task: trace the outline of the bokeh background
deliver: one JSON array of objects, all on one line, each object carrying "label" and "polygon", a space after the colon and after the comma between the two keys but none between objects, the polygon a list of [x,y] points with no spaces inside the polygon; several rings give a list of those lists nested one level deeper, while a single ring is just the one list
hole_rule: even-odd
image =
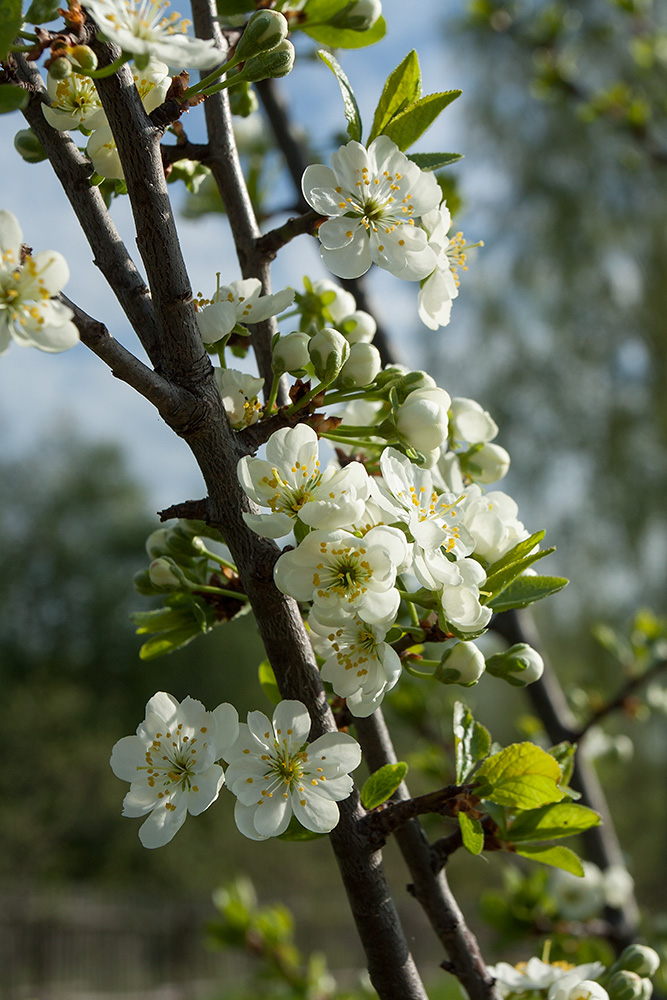
[{"label": "bokeh background", "polygon": [[[667,131],[664,127],[665,10],[646,2],[601,0],[501,3],[385,0],[388,37],[375,48],[340,54],[368,124],[386,76],[413,46],[419,52],[426,92],[459,88],[464,92],[424,138],[418,149],[463,152],[446,181],[457,229],[486,246],[472,255],[448,327],[433,334],[416,319],[416,289],[383,273],[368,274],[368,291],[400,357],[428,370],[453,395],[475,397],[493,414],[513,464],[503,488],[517,499],[524,524],[558,546],[548,571],[570,577],[570,586],[535,612],[543,644],[574,705],[608,696],[624,683],[619,666],[592,636],[595,621],[625,631],[642,606],[663,614],[667,549],[665,433],[667,429]],[[18,999],[96,996],[227,997],[244,988],[245,961],[205,950],[203,924],[214,916],[210,893],[242,872],[251,876],[263,901],[282,899],[293,909],[303,949],[322,948],[344,981],[354,986],[362,962],[327,842],[250,844],[235,831],[228,795],[157,853],[140,848],[136,824],[119,816],[124,788],[107,766],[111,746],[142,719],[144,702],[158,689],[199,698],[210,708],[227,699],[244,710],[269,707],[256,681],[261,647],[250,619],[241,619],[168,658],[141,664],[129,612],[149,606],[131,590],[132,574],[147,563],[142,546],[160,508],[204,493],[190,453],[149,408],[82,346],[54,357],[14,347],[0,362],[0,677],[5,761],[0,773],[0,995]],[[664,904],[665,743],[659,684],[648,707],[638,701],[610,718],[604,729],[613,737],[599,766],[641,905],[657,919]],[[16,212],[30,246],[63,251],[72,271],[67,293],[134,351],[141,350],[100,277],[47,163],[26,165],[12,147],[19,116],[0,118],[3,206]],[[314,155],[323,162],[342,137],[344,122],[337,84],[305,38],[296,40],[300,59],[282,89]],[[184,188],[173,185],[185,254],[197,292],[240,276],[223,214],[199,215]],[[465,697],[501,743],[531,731],[530,711],[522,695],[489,679]],[[501,864],[457,855],[449,877],[491,958],[494,940],[477,912],[481,890],[500,883]],[[276,157],[264,158],[253,118],[241,123],[241,141],[262,167],[263,205],[270,226],[290,211],[295,197]],[[403,885],[407,876],[390,845],[387,860],[416,951],[437,979],[438,950]],[[302,236],[276,263],[274,287],[325,275],[314,241]],[[416,742],[402,722],[405,705],[388,706],[405,759],[429,757],[428,738]],[[450,691],[427,691],[433,731],[448,742]],[[119,197],[111,211],[129,247],[134,245],[129,206]],[[197,110],[184,123],[190,139],[201,136]]]}]

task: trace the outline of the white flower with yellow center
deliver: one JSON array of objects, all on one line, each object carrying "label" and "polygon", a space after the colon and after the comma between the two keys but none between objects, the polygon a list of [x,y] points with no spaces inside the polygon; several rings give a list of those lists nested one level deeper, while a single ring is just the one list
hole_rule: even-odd
[{"label": "white flower with yellow center", "polygon": [[450,238],[447,234],[451,226],[451,215],[444,199],[440,206],[423,216],[421,224],[428,234],[428,244],[436,256],[436,266],[432,273],[422,281],[418,299],[418,314],[424,325],[434,330],[449,324],[453,298],[457,298],[459,291],[458,269],[467,270],[467,251],[473,247],[483,246],[482,242],[467,246],[461,231]]},{"label": "white flower with yellow center", "polygon": [[238,464],[238,477],[247,495],[259,505],[270,508],[271,514],[243,514],[245,521],[257,534],[267,537],[278,538],[290,532],[297,518],[306,526],[330,530],[348,526],[359,518],[363,512],[369,489],[369,478],[363,465],[353,462],[340,471],[330,466],[321,472],[317,434],[309,425],[300,424],[293,428],[283,428],[271,435],[266,447],[266,458],[243,457]]},{"label": "white flower with yellow center", "polygon": [[32,256],[27,254],[22,262],[22,233],[17,220],[12,213],[2,210],[0,214],[0,356],[7,351],[12,339],[21,346],[35,347],[48,353],[57,353],[73,347],[79,340],[78,330],[72,322],[72,310],[60,303],[50,297],[58,294],[69,279],[69,269],[63,256],[56,251],[43,251]]},{"label": "white flower with yellow center", "polygon": [[258,395],[264,384],[264,379],[232,369],[226,369],[214,368],[214,374],[225,410],[233,428],[239,430],[256,423],[262,414],[263,408],[258,399]]},{"label": "white flower with yellow center", "polygon": [[522,522],[518,520],[518,506],[510,496],[500,491],[483,492],[478,485],[473,484],[465,489],[466,499],[464,511],[465,525],[474,540],[474,553],[490,564],[499,559],[515,545],[529,535]]},{"label": "white flower with yellow center", "polygon": [[222,62],[222,57],[213,40],[199,39],[186,35],[190,22],[184,19],[176,11],[167,14],[168,0],[85,0],[85,6],[95,20],[104,37],[118,46],[125,52],[135,54],[135,63],[145,65],[151,57],[162,60],[173,67],[208,69]]},{"label": "white flower with yellow center", "polygon": [[42,111],[47,122],[54,128],[61,131],[75,129],[81,126],[87,129],[94,129],[106,124],[106,118],[93,79],[76,73],[72,73],[63,79],[55,79],[50,73],[47,77],[47,91],[52,105],[42,104]]},{"label": "white flower with yellow center", "polygon": [[227,286],[220,286],[220,273],[217,273],[217,287],[211,299],[205,299],[200,292],[195,299],[199,329],[204,343],[215,343],[231,332],[236,324],[256,324],[280,313],[290,305],[294,298],[294,290],[290,288],[282,290],[274,294],[261,295],[262,285],[258,278],[252,278],[233,281]]},{"label": "white flower with yellow center", "polygon": [[296,549],[281,554],[273,572],[278,589],[300,601],[312,601],[317,618],[323,623],[338,625],[346,617],[356,614],[366,622],[389,627],[396,617],[401,597],[394,586],[397,572],[407,561],[409,549],[403,532],[391,527],[380,526],[372,528],[362,539],[346,531],[313,530]]},{"label": "white flower with yellow center", "polygon": [[[433,571],[434,576],[441,579],[441,589],[439,595],[445,620],[463,633],[473,634],[485,629],[492,615],[491,609],[480,604],[480,588],[486,580],[486,572],[476,560],[469,558],[464,558],[448,564],[443,569],[442,575],[439,574],[440,567],[429,564],[428,569]],[[445,573],[457,575],[453,578],[445,579]]]},{"label": "white flower with yellow center", "polygon": [[322,624],[312,612],[308,621],[311,633],[311,642],[316,653],[326,659],[320,671],[324,680],[331,683],[334,691],[340,697],[345,698],[350,712],[357,717],[367,717],[381,704],[385,694],[395,686],[401,674],[401,664],[398,655],[390,645],[383,641],[387,630],[383,627],[368,624],[355,615],[336,626]]},{"label": "white flower with yellow center", "polygon": [[206,711],[201,703],[187,696],[181,703],[165,692],[159,692],[147,702],[145,719],[138,727],[135,736],[124,737],[114,745],[110,762],[114,775],[132,784],[123,802],[123,816],[132,817],[149,816],[139,829],[139,838],[146,848],[156,848],[168,843],[185,821],[187,814],[198,815],[215,801],[224,782],[223,769],[217,762],[237,737],[239,728],[237,711],[225,702],[211,712]]},{"label": "white flower with yellow center", "polygon": [[433,174],[423,172],[386,136],[378,136],[367,149],[355,140],[350,142],[331,155],[331,168],[318,164],[308,166],[301,181],[305,200],[320,214],[329,217],[318,229],[323,261],[338,277],[355,278],[365,273],[374,262],[396,276],[411,281],[422,280],[436,268],[436,253],[428,244],[427,234],[420,224],[421,217],[436,208],[440,199],[440,189]]},{"label": "white flower with yellow center", "polygon": [[328,833],[337,825],[339,818],[338,802],[348,797],[354,785],[349,775],[361,762],[361,749],[353,737],[343,733],[328,733],[307,744],[311,723],[307,709],[300,701],[282,701],[276,708],[271,722],[262,712],[248,713],[247,724],[240,723],[238,740],[223,754],[229,764],[226,773],[228,787],[236,795],[235,820],[240,831],[248,838],[257,841],[280,835],[285,831],[293,815],[307,829],[317,833]]},{"label": "white flower with yellow center", "polygon": [[570,976],[576,976],[578,981],[599,976],[604,970],[603,964],[599,962],[587,963],[576,967],[566,962],[549,963],[541,960],[534,956],[526,962],[519,962],[515,967],[504,961],[487,968],[496,981],[496,986],[501,996],[505,997],[509,995],[548,989],[554,984]]}]

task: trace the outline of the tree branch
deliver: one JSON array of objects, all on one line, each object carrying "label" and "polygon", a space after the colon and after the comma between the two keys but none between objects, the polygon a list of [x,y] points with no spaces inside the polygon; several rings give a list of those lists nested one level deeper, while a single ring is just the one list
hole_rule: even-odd
[{"label": "tree branch", "polygon": [[663,659],[653,665],[643,673],[629,679],[615,697],[594,711],[586,721],[579,729],[575,737],[577,741],[581,740],[591,727],[597,724],[608,715],[618,709],[622,709],[629,698],[633,696],[640,687],[663,671],[667,666],[667,660]]},{"label": "tree branch", "polygon": [[260,254],[270,260],[274,259],[280,249],[296,237],[305,234],[314,235],[322,222],[324,218],[312,209],[299,216],[290,218],[283,225],[272,230],[257,239],[256,246]]},{"label": "tree branch", "polygon": [[471,794],[472,785],[450,785],[420,796],[391,801],[367,813],[363,824],[372,843],[379,843],[402,827],[410,820],[425,814],[436,814],[455,816],[458,811],[456,806],[465,800],[474,807],[480,800]]}]

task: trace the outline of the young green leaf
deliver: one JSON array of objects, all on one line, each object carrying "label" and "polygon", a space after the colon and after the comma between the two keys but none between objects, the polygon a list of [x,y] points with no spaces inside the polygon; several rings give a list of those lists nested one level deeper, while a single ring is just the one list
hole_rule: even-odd
[{"label": "young green leaf", "polygon": [[141,660],[151,660],[174,651],[186,645],[202,632],[194,624],[190,627],[161,633],[154,636],[141,646],[139,655]]},{"label": "young green leaf", "polygon": [[490,734],[486,728],[475,720],[466,705],[458,701],[454,704],[453,723],[453,729],[455,740],[456,772],[456,784],[463,784],[476,763],[487,755],[489,751],[491,740]]},{"label": "young green leaf", "polygon": [[444,153],[415,153],[407,154],[407,158],[418,166],[423,171],[427,172],[436,170],[449,165],[463,158],[461,153]]},{"label": "young green leaf", "polygon": [[484,779],[490,787],[490,792],[485,788],[484,797],[500,805],[522,809],[533,809],[552,802],[559,802],[563,797],[563,792],[557,787],[562,777],[561,769],[553,757],[535,744],[525,742],[518,744],[513,744],[488,758],[483,763],[476,774],[476,778]]},{"label": "young green leaf", "polygon": [[484,844],[484,834],[482,825],[479,819],[474,819],[463,812],[459,812],[458,817],[459,825],[462,837],[463,846],[473,855],[477,855],[482,852]]},{"label": "young green leaf", "polygon": [[386,33],[386,20],[381,16],[369,29],[360,31],[328,24],[311,24],[307,22],[301,26],[301,30],[310,37],[321,44],[326,45],[332,48],[355,49],[369,46],[381,40]]},{"label": "young green leaf", "polygon": [[24,88],[10,84],[0,84],[0,114],[7,113],[25,108],[29,101],[29,92]]},{"label": "young green leaf", "polygon": [[361,790],[361,801],[364,807],[368,810],[375,808],[391,797],[403,780],[408,769],[408,764],[402,761],[395,764],[387,764],[371,774],[364,784]]},{"label": "young green leaf", "polygon": [[[32,0],[24,19],[31,24],[42,24],[47,23],[58,18],[60,5],[59,0]],[[2,0],[0,0],[0,9],[2,9]]]},{"label": "young green leaf", "polygon": [[571,780],[573,774],[577,744],[573,744],[568,741],[563,741],[556,745],[550,747],[548,751],[560,765],[562,773],[561,787],[568,784]]},{"label": "young green leaf", "polygon": [[462,93],[458,90],[427,95],[405,109],[394,117],[384,129],[384,134],[394,141],[400,150],[405,151],[430,127],[444,109]]},{"label": "young green leaf", "polygon": [[421,75],[418,58],[416,51],[412,50],[392,72],[386,80],[381,96],[375,111],[371,132],[368,140],[368,144],[384,131],[385,126],[390,122],[392,118],[407,107],[420,99],[421,95]]},{"label": "young green leaf", "polygon": [[[0,60],[5,61],[15,38],[23,23],[22,8],[22,0],[0,0]],[[12,110],[8,108],[5,110]]]},{"label": "young green leaf", "polygon": [[540,550],[528,555],[493,573],[487,573],[487,579],[484,585],[484,590],[491,593],[494,597],[500,594],[509,584],[526,570],[530,566],[537,561],[552,553],[556,549],[552,548]]},{"label": "young green leaf", "polygon": [[562,838],[580,833],[600,824],[601,819],[598,813],[588,807],[570,802],[561,802],[536,809],[520,812],[507,831],[507,839],[513,843],[525,841],[542,841]]},{"label": "young green leaf", "polygon": [[526,555],[530,553],[545,537],[546,531],[543,529],[534,533],[527,538],[519,542],[502,557],[487,568],[487,576],[497,573],[502,569],[518,561]]},{"label": "young green leaf", "polygon": [[332,70],[338,81],[343,99],[345,115],[348,122],[347,130],[351,140],[361,141],[362,129],[362,123],[356,99],[346,76],[335,57],[331,53],[324,50],[318,50],[318,55],[327,66]]},{"label": "young green leaf", "polygon": [[258,676],[261,687],[268,699],[276,706],[282,700],[273,669],[269,661],[265,660],[260,663],[258,670]]},{"label": "young green leaf", "polygon": [[555,846],[525,845],[515,851],[519,855],[555,867],[560,868],[583,878],[584,872],[581,861],[575,852],[561,845]]},{"label": "young green leaf", "polygon": [[500,594],[490,602],[489,606],[496,613],[516,608],[522,608],[559,591],[569,584],[567,578],[535,575],[518,577]]}]

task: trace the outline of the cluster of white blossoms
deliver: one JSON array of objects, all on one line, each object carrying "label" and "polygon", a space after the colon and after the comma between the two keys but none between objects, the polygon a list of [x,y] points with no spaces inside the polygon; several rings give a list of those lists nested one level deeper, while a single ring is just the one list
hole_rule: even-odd
[{"label": "cluster of white blossoms", "polygon": [[549,963],[534,957],[528,961],[512,966],[504,962],[488,967],[488,971],[494,978],[501,997],[538,991],[543,991],[548,1000],[609,1000],[607,991],[595,979],[605,972],[605,966],[600,962],[592,962],[574,966],[566,962]]},{"label": "cluster of white blossoms", "polygon": [[[250,712],[246,723],[239,723],[237,709],[225,702],[209,713],[200,702],[187,696],[181,703],[165,692],[158,692],[146,705],[146,716],[134,734],[115,743],[110,762],[115,775],[131,784],[123,803],[123,816],[146,818],[139,831],[140,840],[146,848],[157,848],[170,842],[189,814],[199,815],[217,799],[225,782],[237,799],[235,818],[240,831],[252,840],[263,840],[284,833],[293,815],[309,831],[328,834],[339,820],[338,802],[348,797],[354,785],[349,774],[361,763],[361,751],[355,739],[345,733],[330,732],[308,743],[311,721],[305,706],[299,701],[280,701],[271,721],[261,712]],[[221,763],[221,759],[228,763],[226,773]]]},{"label": "cluster of white blossoms", "polygon": [[66,305],[54,299],[69,279],[69,269],[63,256],[55,251],[42,251],[33,255],[23,248],[21,230],[17,220],[11,212],[2,209],[0,213],[0,356],[7,352],[12,339],[21,346],[34,347],[49,353],[58,353],[73,347],[79,340],[78,330],[72,321],[73,313]]}]

